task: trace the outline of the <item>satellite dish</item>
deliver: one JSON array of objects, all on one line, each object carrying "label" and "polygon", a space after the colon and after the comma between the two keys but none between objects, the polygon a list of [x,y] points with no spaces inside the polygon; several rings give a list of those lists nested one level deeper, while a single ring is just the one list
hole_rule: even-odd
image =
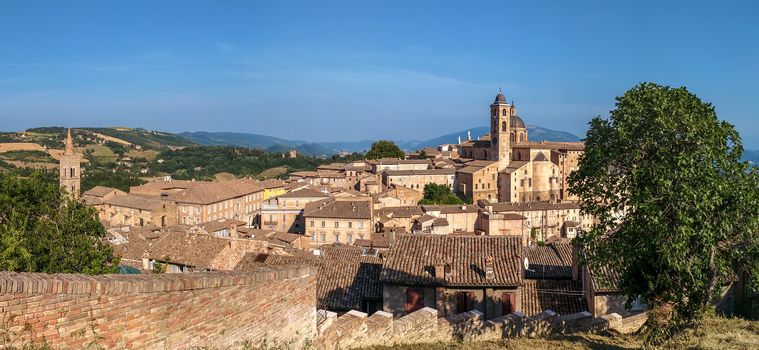
[{"label": "satellite dish", "polygon": [[527,257],[525,257],[523,262],[524,268],[525,270],[529,270],[529,261]]}]

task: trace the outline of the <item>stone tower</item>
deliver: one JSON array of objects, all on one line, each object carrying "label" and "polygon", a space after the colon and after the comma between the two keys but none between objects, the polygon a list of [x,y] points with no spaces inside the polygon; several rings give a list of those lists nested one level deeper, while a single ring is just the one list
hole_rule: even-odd
[{"label": "stone tower", "polygon": [[80,184],[81,174],[80,161],[81,163],[80,154],[76,154],[74,147],[70,129],[69,129],[67,133],[64,152],[60,158],[60,171],[59,175],[60,181],[60,186],[64,188],[64,190],[75,198],[78,198],[80,194]]},{"label": "stone tower", "polygon": [[496,97],[494,103],[490,105],[491,115],[491,126],[490,137],[491,135],[490,160],[497,160],[499,172],[508,166],[511,158],[510,131],[510,121],[513,113],[511,105],[507,103],[504,94],[500,91]]}]

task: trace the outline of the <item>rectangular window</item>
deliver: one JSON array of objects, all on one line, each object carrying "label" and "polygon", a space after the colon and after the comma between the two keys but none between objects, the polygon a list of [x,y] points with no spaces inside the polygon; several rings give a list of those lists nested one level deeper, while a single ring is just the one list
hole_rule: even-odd
[{"label": "rectangular window", "polygon": [[314,222],[312,219],[310,222],[310,227],[314,227]]},{"label": "rectangular window", "polygon": [[406,291],[406,309],[407,313],[413,312],[423,308],[424,306],[424,290],[421,288],[408,288]]},{"label": "rectangular window", "polygon": [[339,222],[336,221],[334,224],[334,226],[335,228],[339,228]]},{"label": "rectangular window", "polygon": [[310,241],[313,241],[311,242],[315,241],[315,234],[313,233],[311,233],[310,237]]},{"label": "rectangular window", "polygon": [[347,237],[347,243],[353,243],[353,236],[352,234],[348,234]]},{"label": "rectangular window", "polygon": [[320,235],[320,240],[321,242],[325,242],[326,240],[326,234],[322,233]]},{"label": "rectangular window", "polygon": [[322,228],[326,227],[326,222],[325,221],[321,221],[321,226]]},{"label": "rectangular window", "polygon": [[352,228],[352,222],[349,221],[348,224],[348,228]]},{"label": "rectangular window", "polygon": [[364,227],[364,223],[363,222],[359,222],[359,228],[363,229]]},{"label": "rectangular window", "polygon": [[472,292],[457,292],[456,299],[457,300],[456,307],[456,313],[461,313],[471,311],[473,308],[473,300],[474,300]]},{"label": "rectangular window", "polygon": [[333,232],[334,240],[334,242],[339,243],[340,241],[339,236],[339,232]]}]

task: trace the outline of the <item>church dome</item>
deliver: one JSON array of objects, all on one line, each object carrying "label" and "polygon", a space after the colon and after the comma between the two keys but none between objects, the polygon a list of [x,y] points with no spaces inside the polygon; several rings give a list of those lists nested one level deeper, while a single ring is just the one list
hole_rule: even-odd
[{"label": "church dome", "polygon": [[506,100],[505,95],[501,92],[499,92],[499,93],[496,97],[494,102],[497,103],[506,103]]},{"label": "church dome", "polygon": [[513,114],[510,118],[510,127],[513,128],[526,128],[524,121],[518,116],[514,115]]}]

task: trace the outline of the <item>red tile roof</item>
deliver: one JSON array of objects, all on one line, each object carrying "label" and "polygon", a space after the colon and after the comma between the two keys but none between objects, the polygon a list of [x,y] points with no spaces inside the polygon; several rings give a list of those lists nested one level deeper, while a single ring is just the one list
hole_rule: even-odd
[{"label": "red tile roof", "polygon": [[[387,253],[382,272],[381,280],[386,283],[426,285],[465,286],[518,286],[522,284],[523,266],[523,251],[520,238],[503,236],[451,236],[429,235],[398,235],[396,242]],[[439,281],[434,278],[435,266],[443,266],[448,263],[452,271]],[[493,257],[494,279],[486,279],[486,260],[489,255]]]}]

